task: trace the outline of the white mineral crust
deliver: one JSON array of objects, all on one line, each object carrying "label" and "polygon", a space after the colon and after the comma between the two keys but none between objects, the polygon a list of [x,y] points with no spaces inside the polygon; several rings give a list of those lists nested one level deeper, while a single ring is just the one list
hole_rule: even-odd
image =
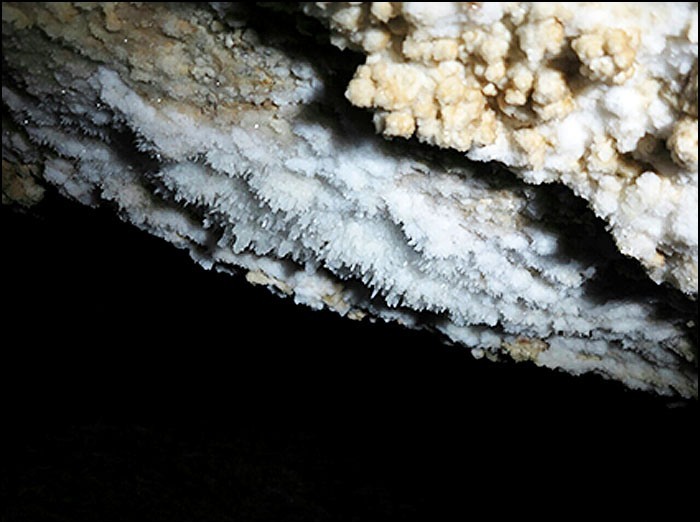
[{"label": "white mineral crust", "polygon": [[[258,24],[245,7],[157,4],[3,4],[3,53],[8,81],[3,83],[3,101],[15,119],[3,131],[3,177],[6,163],[39,175],[66,195],[90,206],[110,202],[124,219],[188,251],[202,265],[228,271],[243,270],[251,283],[262,284],[314,308],[327,307],[356,320],[368,315],[417,327],[428,327],[471,349],[474,356],[496,359],[504,355],[577,374],[593,371],[632,387],[688,397],[697,396],[697,350],[692,331],[693,303],[676,290],[651,283],[632,261],[619,254],[600,223],[566,188],[528,185],[494,167],[473,164],[459,154],[413,143],[389,142],[376,135],[367,115],[350,107],[343,97],[344,84],[335,85],[340,53],[312,39],[280,35],[292,32]],[[633,183],[649,198],[671,197],[660,186],[691,200],[697,177],[678,167],[673,173],[639,175]],[[669,215],[698,212],[674,199],[672,212],[659,202],[644,228],[657,241],[650,219],[668,235],[681,233],[669,225]],[[503,7],[486,7],[473,11],[493,28],[502,17]],[[589,135],[588,126],[568,119],[569,132]],[[692,242],[674,239],[675,256]],[[551,150],[543,155],[545,163],[571,156],[555,156]],[[487,146],[472,150],[481,159],[489,155]],[[651,117],[638,124],[652,129]],[[601,95],[591,91],[595,107]],[[594,120],[606,126],[602,112]],[[664,132],[673,135],[670,119]],[[499,140],[498,150],[511,150]],[[415,84],[402,84],[409,93]]]},{"label": "white mineral crust", "polygon": [[501,161],[529,183],[561,182],[588,201],[595,213],[607,222],[621,252],[640,260],[654,281],[668,281],[686,293],[698,295],[698,2],[560,3],[553,2],[305,3],[304,10],[329,24],[335,45],[363,51],[367,56],[347,88],[346,96],[354,105],[375,109],[375,127],[386,136],[417,137],[422,141],[465,152],[470,159]]}]

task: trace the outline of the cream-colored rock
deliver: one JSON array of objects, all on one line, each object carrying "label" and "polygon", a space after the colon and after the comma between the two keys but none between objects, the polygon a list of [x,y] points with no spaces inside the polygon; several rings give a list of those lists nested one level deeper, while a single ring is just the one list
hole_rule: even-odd
[{"label": "cream-colored rock", "polygon": [[[570,187],[606,220],[621,251],[641,261],[655,282],[667,281],[689,294],[698,294],[697,189],[698,3],[592,3],[514,2],[340,3],[306,3],[303,11],[329,23],[334,44],[363,51],[368,57],[345,94],[356,106],[375,109],[378,130],[389,136],[416,136],[425,142],[466,152],[470,159],[502,161],[531,183],[560,182]],[[668,181],[662,185],[661,204],[651,208],[629,194],[635,192],[635,178],[648,170]],[[391,36],[391,41],[368,47],[364,35],[378,31]],[[652,236],[647,220],[663,223]],[[412,110],[417,120],[414,126],[407,121]],[[370,95],[389,91],[391,96]],[[388,76],[374,71],[392,71]],[[363,80],[371,75],[372,85]]]},{"label": "cream-colored rock", "polygon": [[688,117],[685,117],[674,124],[672,133],[668,140],[667,145],[673,159],[678,164],[697,171],[698,167],[698,121]]},{"label": "cream-colored rock", "polygon": [[626,81],[633,75],[637,49],[639,45],[639,36],[636,31],[631,35],[624,30],[598,27],[593,33],[585,33],[573,40],[571,46],[582,64],[580,70],[581,74],[594,81],[600,80],[607,83],[620,85]]}]

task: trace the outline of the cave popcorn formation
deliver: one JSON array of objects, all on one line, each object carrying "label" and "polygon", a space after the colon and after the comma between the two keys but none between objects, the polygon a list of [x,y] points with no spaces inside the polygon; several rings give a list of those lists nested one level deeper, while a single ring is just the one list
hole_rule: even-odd
[{"label": "cave popcorn formation", "polygon": [[425,142],[465,152],[472,159],[501,161],[530,183],[560,181],[589,202],[597,215],[606,220],[621,252],[639,259],[655,281],[668,281],[689,294],[697,294],[698,58],[698,3],[535,3],[517,2],[375,3],[307,3],[304,10],[329,24],[335,45],[359,50],[368,55],[364,64],[358,67],[345,95],[355,105],[374,109],[376,128],[386,136],[416,137]]},{"label": "cave popcorn formation", "polygon": [[[289,13],[261,22],[259,9],[242,5],[82,4],[3,4],[3,50],[8,80],[3,82],[3,101],[13,118],[3,122],[3,196],[22,201],[40,197],[42,181],[56,186],[63,194],[90,206],[111,202],[125,220],[186,250],[205,267],[246,273],[246,278],[315,308],[330,308],[355,320],[368,316],[434,329],[479,357],[525,360],[575,373],[596,372],[636,388],[689,397],[697,395],[697,347],[693,337],[697,273],[697,4],[613,6],[514,3],[412,4],[305,4],[299,9],[328,24],[331,42],[368,54],[354,72],[331,46],[273,25],[290,22]],[[476,160],[497,160],[513,169],[527,184],[494,166],[470,162],[463,153]],[[613,242],[584,202],[563,187],[544,182],[567,184],[608,225]],[[368,114],[350,107],[351,103],[374,110],[376,128],[393,141],[376,136]],[[613,247],[639,261],[656,284]],[[402,140],[414,134],[421,140],[449,151]]]}]

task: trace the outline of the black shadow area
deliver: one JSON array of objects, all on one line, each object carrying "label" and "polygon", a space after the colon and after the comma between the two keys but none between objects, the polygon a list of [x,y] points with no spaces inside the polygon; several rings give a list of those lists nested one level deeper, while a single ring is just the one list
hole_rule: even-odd
[{"label": "black shadow area", "polygon": [[660,510],[668,521],[694,505],[697,481],[697,403],[678,403],[626,389],[591,375],[577,378],[531,366],[474,361],[464,348],[445,346],[427,333],[407,331],[395,325],[348,321],[328,312],[314,312],[246,284],[243,278],[208,272],[194,265],[186,254],[119,221],[110,211],[84,208],[51,195],[36,212],[20,213],[3,208],[3,431],[12,435],[3,448],[0,519],[73,521],[146,520],[299,520],[447,520],[487,513],[494,520],[509,512],[544,514],[562,503],[579,513],[631,516]]}]

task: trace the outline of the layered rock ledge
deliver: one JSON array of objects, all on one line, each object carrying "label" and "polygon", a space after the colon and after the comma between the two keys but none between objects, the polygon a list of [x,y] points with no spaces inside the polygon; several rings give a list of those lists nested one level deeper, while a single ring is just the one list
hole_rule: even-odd
[{"label": "layered rock ledge", "polygon": [[[635,388],[688,397],[697,396],[696,304],[687,294],[697,293],[697,161],[686,144],[697,138],[697,105],[692,108],[692,55],[696,61],[697,7],[682,7],[685,19],[653,28],[664,42],[678,40],[678,47],[658,49],[668,81],[649,89],[649,105],[625,118],[624,107],[616,114],[613,99],[624,105],[627,95],[613,89],[635,89],[648,68],[645,34],[603,32],[601,50],[626,42],[635,48],[634,60],[598,57],[596,33],[572,33],[562,24],[562,54],[593,57],[580,63],[581,90],[567,80],[565,97],[547,99],[544,83],[560,77],[554,43],[543,48],[517,70],[533,76],[532,85],[506,67],[503,86],[494,80],[485,85],[475,64],[489,64],[488,44],[473,45],[480,58],[453,56],[452,44],[408,38],[427,18],[382,3],[367,7],[318,5],[302,8],[328,22],[332,41],[368,52],[367,63],[358,66],[357,56],[336,50],[311,18],[266,7],[220,4],[3,3],[3,103],[12,118],[3,120],[3,199],[28,203],[40,197],[43,183],[86,205],[109,205],[129,222],[190,252],[206,268],[245,273],[247,279],[311,307],[332,309],[352,319],[379,318],[431,330],[470,349],[476,357],[511,358],[574,373],[595,372]],[[486,41],[512,41],[498,27],[507,10],[469,2],[466,18],[450,15],[456,7],[422,11],[436,28],[449,15],[460,23],[489,28]],[[438,131],[430,136],[412,111],[432,75],[446,68],[457,72],[433,85]],[[523,13],[523,27],[521,39],[535,45],[549,39],[525,36],[554,24],[558,15],[544,16],[549,8],[530,6]],[[485,103],[492,115],[465,123],[460,116],[465,97]],[[415,133],[429,144],[377,136],[369,114],[346,101],[345,91],[352,102],[377,109],[375,122],[386,135],[405,136]],[[620,130],[628,124],[635,128],[595,139],[590,126]],[[474,160],[496,159],[514,169],[527,183],[497,165],[465,159],[464,152]],[[407,50],[399,65],[387,46]],[[587,162],[599,160],[611,168],[590,169]],[[447,131],[452,128],[476,134],[459,145],[464,133]],[[483,125],[492,120],[493,141]],[[573,21],[583,8],[570,8]],[[403,96],[406,106],[390,105]]]}]

